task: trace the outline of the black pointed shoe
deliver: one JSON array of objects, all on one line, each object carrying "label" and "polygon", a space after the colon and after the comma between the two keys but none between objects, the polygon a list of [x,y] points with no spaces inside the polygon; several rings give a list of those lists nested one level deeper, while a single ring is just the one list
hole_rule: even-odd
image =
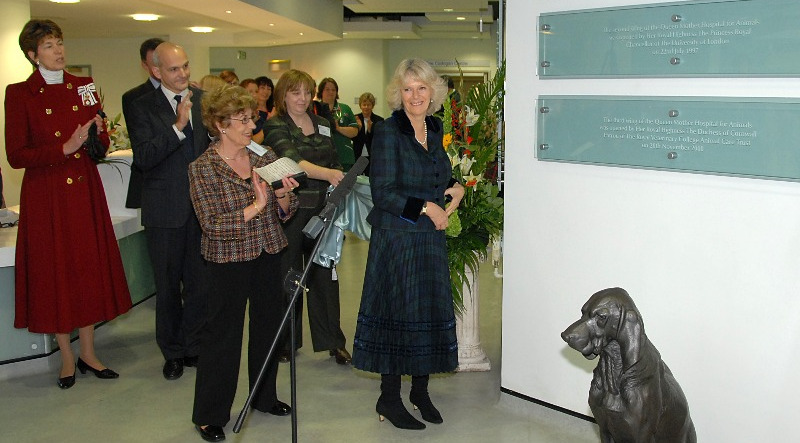
[{"label": "black pointed shoe", "polygon": [[107,368],[100,370],[94,368],[90,366],[80,358],[79,358],[77,362],[77,368],[83,375],[88,371],[93,373],[97,378],[106,379],[114,379],[119,377],[119,374],[112,370]]},{"label": "black pointed shoe", "polygon": [[62,377],[57,380],[57,384],[59,388],[64,389],[68,389],[72,387],[75,383],[75,372],[71,375],[66,377]]},{"label": "black pointed shoe", "polygon": [[376,405],[376,411],[379,415],[379,419],[381,422],[386,419],[399,429],[418,430],[426,429],[426,425],[415,418],[406,410],[402,402],[399,398],[391,400],[387,400],[382,397],[378,401]]},{"label": "black pointed shoe", "polygon": [[204,428],[199,425],[195,425],[196,430],[200,433],[200,435],[205,441],[212,442],[217,442],[225,440],[225,436],[223,428],[220,426],[213,425],[209,425]]}]

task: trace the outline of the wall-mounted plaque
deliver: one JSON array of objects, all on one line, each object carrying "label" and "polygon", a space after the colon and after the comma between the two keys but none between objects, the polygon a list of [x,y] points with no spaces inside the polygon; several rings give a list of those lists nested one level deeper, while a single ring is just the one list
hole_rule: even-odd
[{"label": "wall-mounted plaque", "polygon": [[552,96],[541,96],[538,101],[537,144],[538,160],[560,161],[754,177],[795,181],[800,180],[800,99],[690,97]]},{"label": "wall-mounted plaque", "polygon": [[727,0],[723,1],[698,1],[587,10],[542,14],[539,18],[539,75],[543,78],[650,76],[655,77],[709,76],[800,76],[800,7],[797,0]]}]

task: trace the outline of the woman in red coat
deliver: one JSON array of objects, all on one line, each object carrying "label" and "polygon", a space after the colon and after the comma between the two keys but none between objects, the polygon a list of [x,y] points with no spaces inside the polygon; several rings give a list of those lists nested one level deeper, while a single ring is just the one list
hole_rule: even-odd
[{"label": "woman in red coat", "polygon": [[[76,363],[70,344],[70,333],[78,327],[80,342],[80,352],[76,367],[83,373],[90,371],[100,378],[117,378],[118,374],[104,366],[95,355],[93,339],[95,323],[110,320],[130,309],[131,300],[101,181],[95,163],[90,159],[85,145],[92,123],[103,129],[103,120],[96,114],[101,108],[92,78],[76,77],[65,72],[65,59],[61,28],[51,20],[31,20],[24,26],[19,39],[21,49],[36,69],[25,82],[8,85],[5,100],[7,159],[12,168],[25,168],[20,197],[20,214],[15,263],[15,328],[27,328],[30,332],[55,334],[63,359],[57,386],[66,389],[74,385]],[[106,147],[109,141],[107,133],[99,129],[99,138]]]}]

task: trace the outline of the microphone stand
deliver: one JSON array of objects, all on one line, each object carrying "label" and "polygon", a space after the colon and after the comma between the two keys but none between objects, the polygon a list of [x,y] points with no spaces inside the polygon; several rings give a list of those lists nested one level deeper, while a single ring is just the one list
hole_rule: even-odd
[{"label": "microphone stand", "polygon": [[291,299],[257,377],[233,428],[233,433],[239,433],[254,397],[266,372],[268,366],[277,346],[282,333],[285,329],[288,322],[290,322],[290,368],[292,435],[292,442],[297,443],[297,410],[296,387],[297,383],[294,351],[296,342],[295,334],[296,330],[294,307],[303,290],[307,290],[306,282],[310,269],[319,250],[325,233],[330,227],[337,206],[352,189],[357,175],[364,171],[368,162],[365,157],[360,157],[340,183],[338,187],[329,196],[324,207],[319,214],[311,218],[302,231],[309,238],[317,238],[309,258],[301,273],[291,268],[284,279],[283,289],[288,292],[293,291]]}]

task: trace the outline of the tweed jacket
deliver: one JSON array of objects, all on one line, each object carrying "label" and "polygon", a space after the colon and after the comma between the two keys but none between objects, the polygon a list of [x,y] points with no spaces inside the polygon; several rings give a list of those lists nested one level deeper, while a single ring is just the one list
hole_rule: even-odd
[{"label": "tweed jacket", "polygon": [[370,184],[374,206],[366,220],[375,228],[420,232],[435,231],[435,224],[427,217],[420,216],[423,203],[428,200],[444,208],[445,200],[444,191],[453,183],[451,165],[442,143],[443,133],[441,121],[433,116],[426,117],[427,133],[427,150],[417,141],[410,121],[403,110],[397,110],[387,119],[375,125],[375,132],[370,151]]},{"label": "tweed jacket", "polygon": [[[212,144],[200,157],[189,165],[190,197],[202,229],[201,252],[206,260],[216,263],[243,262],[257,258],[264,251],[275,255],[288,245],[280,222],[290,219],[298,209],[298,200],[294,193],[289,193],[289,209],[287,213],[283,213],[273,192],[267,189],[268,201],[266,207],[258,216],[248,222],[244,221],[243,209],[252,203],[255,197],[252,188],[251,180],[242,179],[221,157]],[[273,162],[278,158],[272,150],[268,148],[262,157],[248,149],[251,167],[258,168]]]}]

